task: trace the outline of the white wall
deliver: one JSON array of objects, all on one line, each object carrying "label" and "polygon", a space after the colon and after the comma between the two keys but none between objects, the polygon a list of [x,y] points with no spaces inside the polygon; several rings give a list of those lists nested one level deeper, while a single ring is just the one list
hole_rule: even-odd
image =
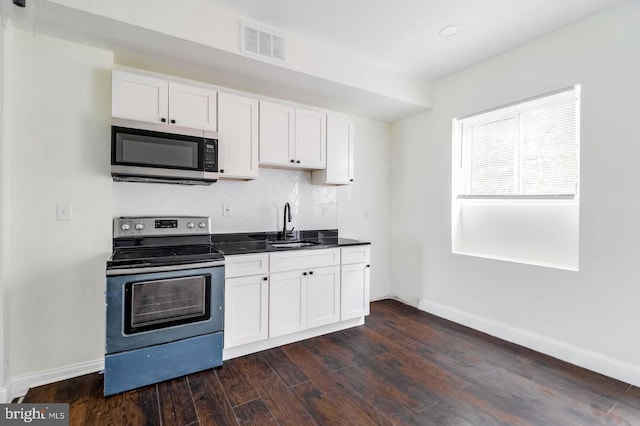
[{"label": "white wall", "polygon": [[6,402],[8,396],[5,384],[6,362],[7,334],[5,330],[7,326],[6,310],[4,294],[5,278],[5,253],[6,251],[4,234],[5,224],[6,192],[5,187],[7,170],[5,141],[7,140],[8,134],[5,115],[6,109],[4,104],[8,101],[8,85],[5,84],[5,78],[8,78],[7,72],[9,51],[4,47],[9,44],[8,28],[4,27],[0,29],[0,403]]},{"label": "white wall", "polygon": [[579,228],[579,203],[573,200],[565,200],[558,202],[548,202],[536,200],[503,201],[499,202],[482,200],[457,200],[453,204],[452,221],[457,222],[452,244],[456,253],[573,270],[578,270]]},{"label": "white wall", "polygon": [[[392,172],[391,201],[394,211],[403,212],[392,222],[391,235],[393,290],[398,297],[444,315],[496,333],[560,357],[636,384],[640,384],[640,341],[637,337],[640,264],[638,260],[640,201],[636,198],[640,185],[640,171],[638,167],[640,123],[636,116],[640,108],[640,57],[637,53],[640,45],[640,3],[629,0],[554,33],[444,79],[434,85],[433,110],[395,124],[392,130]],[[577,83],[582,85],[580,245],[580,271],[574,272],[451,254],[451,119],[570,86]]]},{"label": "white wall", "polygon": [[[192,215],[211,216],[213,233],[277,231],[282,230],[284,203],[289,202],[292,208],[292,223],[287,224],[288,229],[334,229],[338,227],[337,218],[337,190],[335,186],[311,185],[310,171],[292,170],[260,169],[259,178],[251,181],[221,180],[209,186],[198,186],[119,182],[113,182],[114,205],[113,216],[176,215]],[[223,203],[231,207],[231,216],[223,216]]]},{"label": "white wall", "polygon": [[[18,30],[14,33],[11,86],[14,94],[11,105],[12,133],[8,161],[12,167],[8,172],[11,188],[7,205],[3,206],[9,225],[4,236],[10,249],[4,254],[5,266],[9,266],[4,289],[8,305],[10,374],[14,392],[27,385],[34,374],[101,360],[104,352],[104,264],[111,250],[111,180],[109,176],[110,71],[113,61],[112,53]],[[73,202],[73,221],[55,221],[56,203],[59,199]]]}]

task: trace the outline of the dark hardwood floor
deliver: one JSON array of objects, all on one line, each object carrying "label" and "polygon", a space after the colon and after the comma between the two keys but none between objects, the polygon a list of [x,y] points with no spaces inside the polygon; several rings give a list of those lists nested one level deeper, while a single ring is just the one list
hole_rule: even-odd
[{"label": "dark hardwood floor", "polygon": [[426,425],[640,425],[640,389],[443,320],[392,300],[372,302],[370,315],[363,326],[227,361],[221,367],[106,398],[102,397],[102,375],[93,374],[30,389],[23,402],[70,402],[71,425],[223,425],[227,424],[340,425],[403,424]]}]

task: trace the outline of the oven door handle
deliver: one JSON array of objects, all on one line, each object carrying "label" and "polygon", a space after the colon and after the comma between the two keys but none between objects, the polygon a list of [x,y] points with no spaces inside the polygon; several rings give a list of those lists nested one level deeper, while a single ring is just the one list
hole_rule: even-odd
[{"label": "oven door handle", "polygon": [[106,275],[109,276],[129,275],[145,273],[164,272],[168,272],[193,269],[217,267],[224,266],[224,260],[219,260],[219,261],[195,263],[183,264],[177,265],[155,266],[132,268],[108,269]]}]

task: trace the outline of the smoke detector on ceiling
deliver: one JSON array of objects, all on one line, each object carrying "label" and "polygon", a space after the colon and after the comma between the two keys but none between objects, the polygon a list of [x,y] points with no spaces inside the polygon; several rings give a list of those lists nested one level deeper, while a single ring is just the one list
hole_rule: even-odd
[{"label": "smoke detector on ceiling", "polygon": [[286,40],[285,36],[272,30],[261,27],[252,24],[240,23],[241,38],[241,53],[267,61],[279,63],[285,64],[286,60]]}]

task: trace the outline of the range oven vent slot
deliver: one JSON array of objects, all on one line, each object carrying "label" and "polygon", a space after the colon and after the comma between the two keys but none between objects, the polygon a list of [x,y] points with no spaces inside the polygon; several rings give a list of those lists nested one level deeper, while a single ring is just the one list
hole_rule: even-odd
[{"label": "range oven vent slot", "polygon": [[279,34],[272,30],[245,23],[240,23],[241,35],[241,52],[247,55],[271,62],[282,63],[286,63],[286,39],[284,35]]}]

